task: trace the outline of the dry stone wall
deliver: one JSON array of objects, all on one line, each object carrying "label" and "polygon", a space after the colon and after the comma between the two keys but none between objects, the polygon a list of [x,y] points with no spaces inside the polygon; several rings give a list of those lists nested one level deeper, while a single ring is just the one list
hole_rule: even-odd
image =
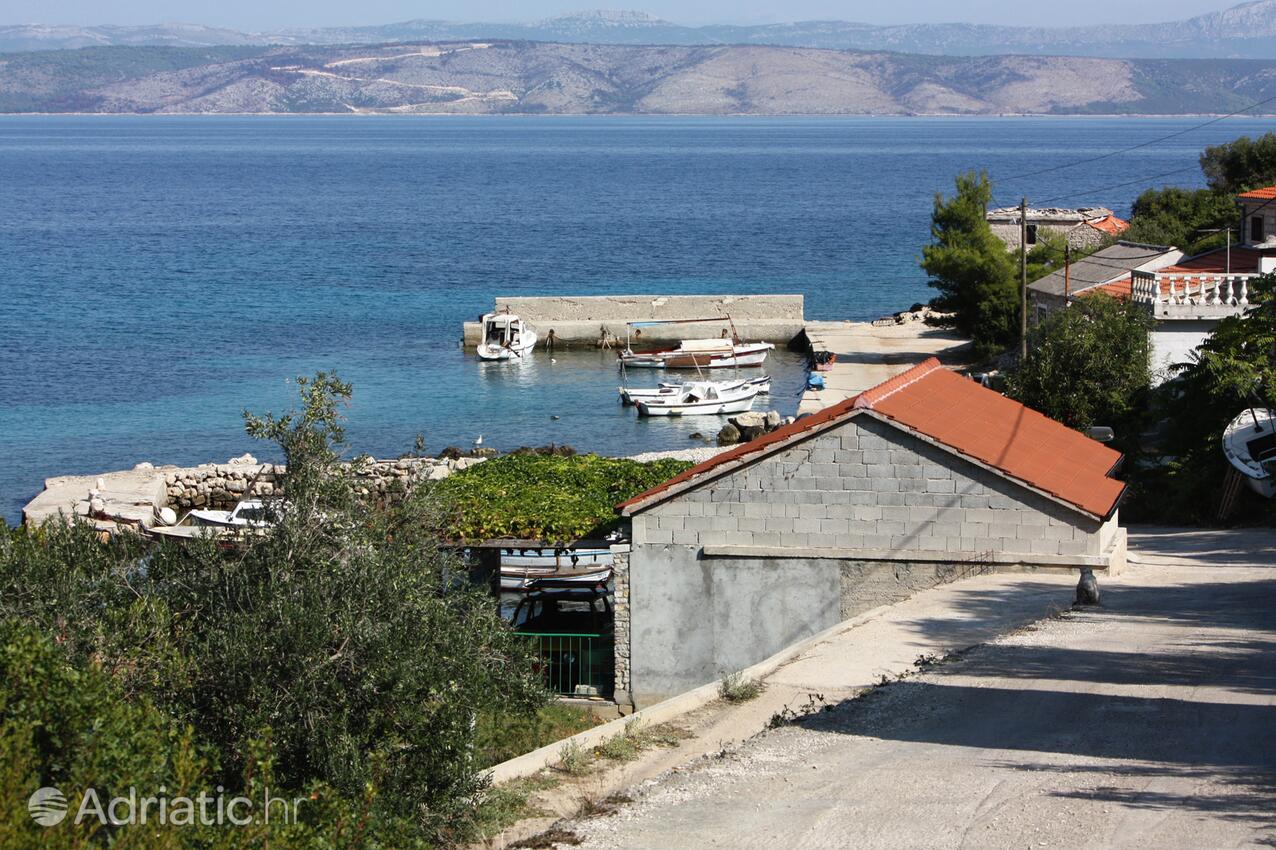
[{"label": "dry stone wall", "polygon": [[[168,506],[178,510],[197,508],[231,509],[240,499],[270,497],[282,494],[281,478],[287,468],[280,464],[259,463],[250,454],[221,464],[208,464],[187,468],[162,468]],[[463,457],[455,459],[425,458],[404,458],[389,460],[370,459],[354,462],[350,465],[360,482],[362,493],[374,495],[389,495],[416,481],[437,480],[484,459]]]}]

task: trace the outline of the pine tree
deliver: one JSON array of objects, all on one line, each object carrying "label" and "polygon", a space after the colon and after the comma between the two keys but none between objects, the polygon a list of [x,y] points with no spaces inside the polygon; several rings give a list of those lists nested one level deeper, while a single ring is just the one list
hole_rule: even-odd
[{"label": "pine tree", "polygon": [[930,277],[929,284],[940,292],[931,305],[951,315],[947,324],[973,339],[981,357],[993,354],[1014,340],[1018,323],[1018,295],[1015,279],[1015,264],[1004,243],[994,235],[984,216],[991,199],[991,185],[985,173],[972,171],[956,177],[956,194],[950,200],[937,193],[932,218],[932,243],[924,248],[921,266]]}]

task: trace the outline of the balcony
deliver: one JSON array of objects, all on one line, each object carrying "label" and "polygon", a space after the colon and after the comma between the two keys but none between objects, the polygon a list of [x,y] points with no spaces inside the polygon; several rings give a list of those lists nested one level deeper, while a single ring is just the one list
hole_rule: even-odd
[{"label": "balcony", "polygon": [[1133,271],[1131,296],[1133,303],[1145,305],[1156,320],[1216,320],[1243,313],[1249,307],[1248,286],[1255,274],[1232,274],[1212,273],[1194,274]]}]

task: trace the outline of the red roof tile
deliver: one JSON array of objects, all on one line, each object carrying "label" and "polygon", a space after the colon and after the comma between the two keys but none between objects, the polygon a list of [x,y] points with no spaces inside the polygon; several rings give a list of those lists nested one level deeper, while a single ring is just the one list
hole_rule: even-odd
[{"label": "red roof tile", "polygon": [[1276,185],[1257,189],[1240,194],[1238,198],[1249,200],[1267,200],[1276,199]]},{"label": "red roof tile", "polygon": [[1099,286],[1088,288],[1077,295],[1082,296],[1089,296],[1095,294],[1103,294],[1121,301],[1128,300],[1132,297],[1132,276],[1128,276]]},{"label": "red roof tile", "polygon": [[1106,234],[1113,236],[1119,235],[1129,228],[1129,222],[1112,215],[1103,218],[1087,221],[1088,225]]},{"label": "red roof tile", "polygon": [[1041,414],[942,367],[936,358],[931,359],[865,392],[717,456],[617,506],[620,510],[644,505],[677,485],[695,479],[737,459],[768,454],[791,440],[861,412],[869,412],[917,434],[1093,516],[1106,517],[1114,510],[1125,485],[1109,477],[1122,455]]}]

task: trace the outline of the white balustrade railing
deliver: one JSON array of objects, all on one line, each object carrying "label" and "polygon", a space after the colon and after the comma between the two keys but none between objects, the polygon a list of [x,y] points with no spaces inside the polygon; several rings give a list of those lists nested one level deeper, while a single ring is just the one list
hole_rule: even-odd
[{"label": "white balustrade railing", "polygon": [[1161,306],[1173,306],[1190,307],[1195,306],[1244,308],[1248,306],[1248,281],[1254,276],[1249,274],[1168,274],[1137,271],[1133,273],[1132,296],[1133,302]]}]

